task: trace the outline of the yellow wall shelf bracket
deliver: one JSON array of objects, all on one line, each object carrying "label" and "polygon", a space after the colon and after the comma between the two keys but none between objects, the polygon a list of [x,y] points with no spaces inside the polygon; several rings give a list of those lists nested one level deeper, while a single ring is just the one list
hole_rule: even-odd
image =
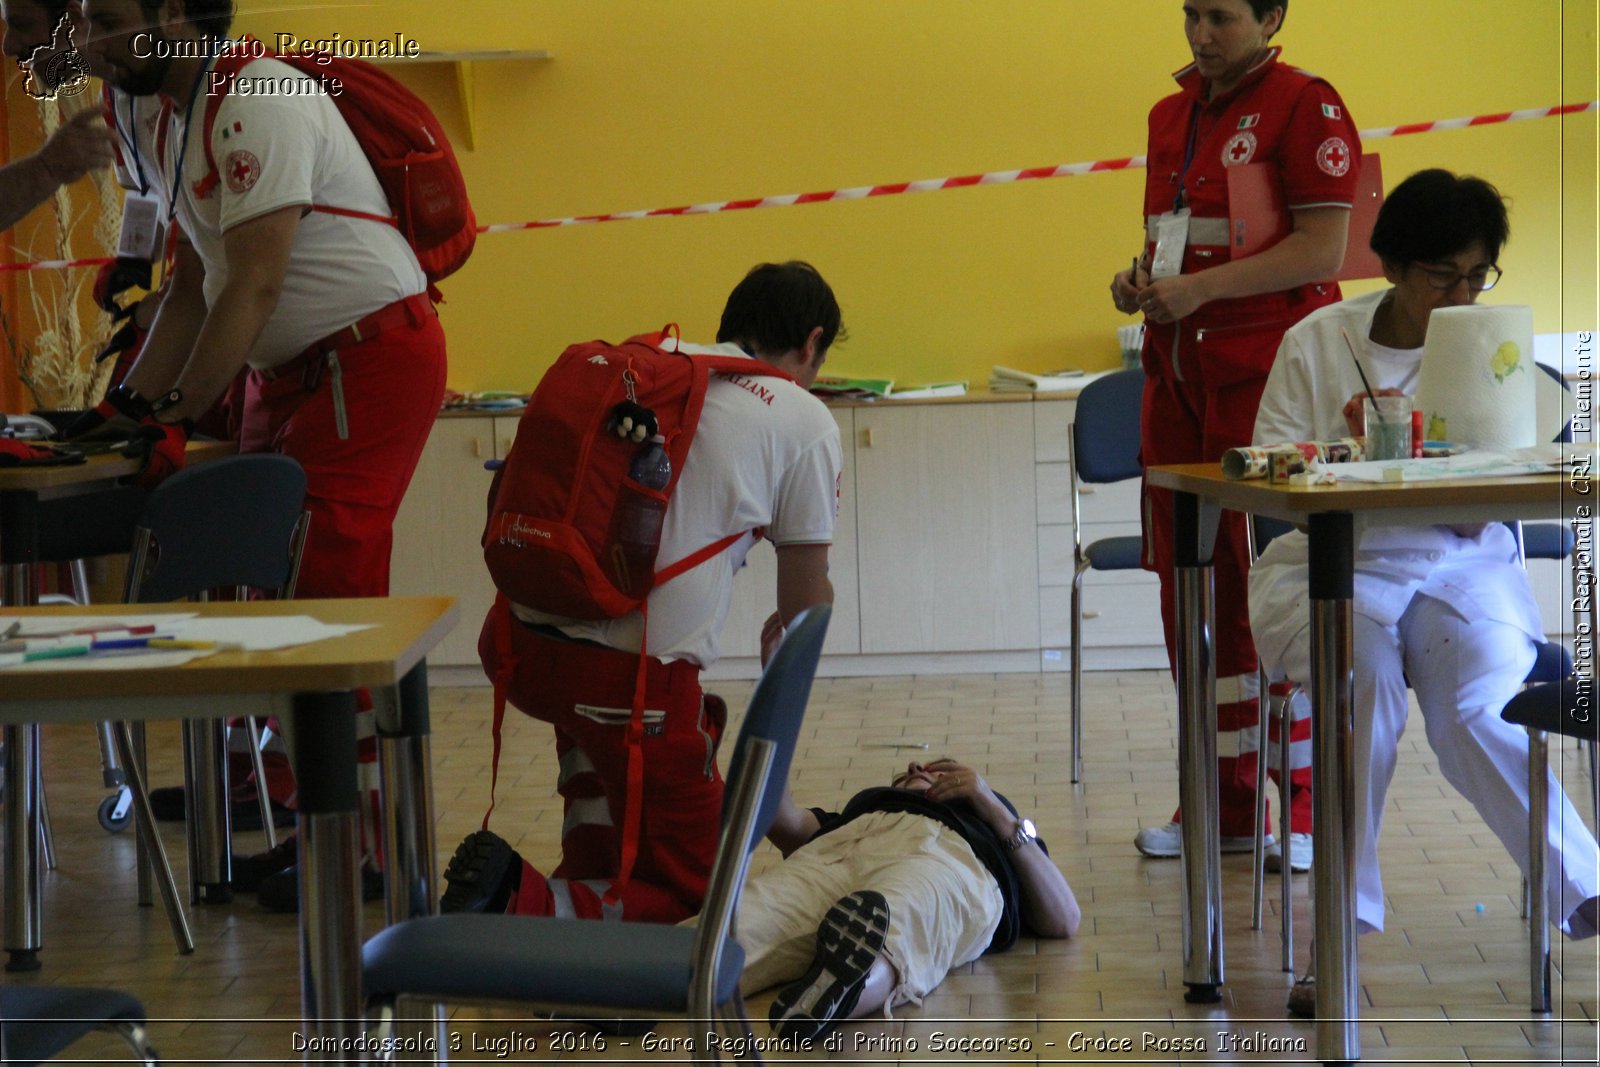
[{"label": "yellow wall shelf bracket", "polygon": [[396,58],[377,61],[385,65],[393,66],[422,63],[450,63],[455,65],[458,96],[467,132],[465,149],[475,149],[478,134],[475,104],[475,74],[478,63],[513,60],[532,61],[546,61],[553,58],[551,52],[543,50],[470,50],[466,51],[425,51],[413,58]]}]

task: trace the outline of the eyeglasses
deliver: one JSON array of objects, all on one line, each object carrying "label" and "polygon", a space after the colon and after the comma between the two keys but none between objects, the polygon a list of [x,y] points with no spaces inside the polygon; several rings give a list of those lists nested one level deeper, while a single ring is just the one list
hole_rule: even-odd
[{"label": "eyeglasses", "polygon": [[1430,287],[1442,291],[1453,291],[1464,279],[1472,292],[1481,292],[1493,289],[1502,276],[1502,270],[1495,264],[1463,274],[1452,270],[1431,268],[1418,264],[1416,268],[1423,272]]}]

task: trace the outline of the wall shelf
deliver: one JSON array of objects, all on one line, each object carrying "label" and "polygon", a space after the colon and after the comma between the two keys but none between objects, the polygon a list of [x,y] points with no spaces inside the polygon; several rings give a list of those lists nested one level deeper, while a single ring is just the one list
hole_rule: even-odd
[{"label": "wall shelf", "polygon": [[389,67],[418,64],[451,64],[455,66],[458,97],[463,114],[467,131],[466,149],[475,149],[478,134],[475,103],[475,80],[477,64],[485,62],[523,61],[548,61],[554,57],[548,50],[453,50],[449,51],[423,51],[415,57],[396,57],[374,61]]}]

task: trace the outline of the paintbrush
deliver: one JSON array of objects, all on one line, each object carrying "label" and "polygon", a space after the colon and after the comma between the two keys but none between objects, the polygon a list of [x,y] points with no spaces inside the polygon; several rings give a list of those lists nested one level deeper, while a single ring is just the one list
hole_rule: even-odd
[{"label": "paintbrush", "polygon": [[1361,365],[1351,338],[1345,327],[1341,326],[1339,332],[1345,343],[1351,355],[1364,389],[1380,422],[1387,422],[1375,395]]}]

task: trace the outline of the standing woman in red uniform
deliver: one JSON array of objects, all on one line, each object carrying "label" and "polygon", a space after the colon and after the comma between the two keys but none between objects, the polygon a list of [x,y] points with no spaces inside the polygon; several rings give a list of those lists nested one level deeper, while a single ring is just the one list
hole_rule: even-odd
[{"label": "standing woman in red uniform", "polygon": [[[1312,74],[1281,63],[1272,39],[1284,23],[1287,0],[1184,0],[1184,26],[1193,61],[1175,74],[1180,91],[1159,101],[1150,112],[1145,200],[1146,244],[1136,267],[1116,274],[1110,289],[1117,309],[1146,318],[1141,455],[1146,466],[1218,460],[1226,449],[1249,444],[1260,396],[1284,331],[1305,315],[1342,297],[1334,278],[1343,263],[1360,153],[1359,135],[1334,87]],[[1248,558],[1243,519],[1238,513],[1223,512],[1215,549],[1216,656],[1221,835],[1224,851],[1248,851],[1254,837],[1254,733],[1258,711],[1257,662],[1245,599]],[[1267,163],[1283,193],[1282,240],[1242,259],[1230,257],[1228,176],[1232,167]],[[1143,502],[1145,566],[1160,575],[1162,613],[1170,662],[1174,659],[1174,552],[1170,493],[1145,486]],[[1310,860],[1309,770],[1294,772],[1292,861],[1300,869]],[[1146,855],[1177,856],[1180,842],[1175,822],[1141,830],[1135,843]],[[1296,727],[1309,738],[1308,722]]]}]

